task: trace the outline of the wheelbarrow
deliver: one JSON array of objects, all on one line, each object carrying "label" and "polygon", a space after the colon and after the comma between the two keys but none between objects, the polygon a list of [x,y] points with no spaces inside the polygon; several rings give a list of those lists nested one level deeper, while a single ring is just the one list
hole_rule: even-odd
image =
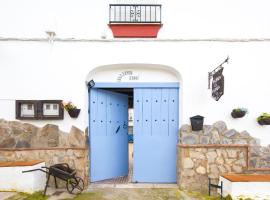
[{"label": "wheelbarrow", "polygon": [[54,177],[55,187],[58,188],[56,178],[58,178],[66,182],[66,187],[67,191],[71,194],[78,194],[82,192],[84,188],[84,182],[82,178],[76,176],[76,170],[69,167],[70,166],[66,163],[59,163],[61,164],[56,164],[49,167],[44,167],[36,169],[24,171],[22,171],[22,173],[26,173],[36,171],[41,171],[47,174],[49,174],[48,175],[44,191],[43,195],[45,196],[50,178],[50,176],[53,176]]}]

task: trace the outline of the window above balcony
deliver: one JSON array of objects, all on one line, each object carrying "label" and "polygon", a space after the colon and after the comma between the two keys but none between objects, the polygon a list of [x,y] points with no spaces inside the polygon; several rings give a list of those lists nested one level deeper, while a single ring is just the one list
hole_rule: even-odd
[{"label": "window above balcony", "polygon": [[162,26],[161,19],[161,4],[109,4],[109,26],[113,33],[114,37],[127,37],[134,38],[132,37],[139,38],[156,38],[159,30]]}]

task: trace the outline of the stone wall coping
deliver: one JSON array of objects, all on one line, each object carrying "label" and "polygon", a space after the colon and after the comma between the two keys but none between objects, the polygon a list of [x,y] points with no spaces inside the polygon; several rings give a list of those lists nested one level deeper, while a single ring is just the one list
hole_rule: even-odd
[{"label": "stone wall coping", "polygon": [[81,150],[85,151],[89,149],[86,148],[84,147],[53,147],[49,148],[0,148],[0,151],[28,151],[43,150]]},{"label": "stone wall coping", "polygon": [[178,147],[183,148],[216,148],[214,147],[219,148],[223,147],[227,148],[225,147],[232,148],[236,147],[243,148],[247,148],[251,145],[243,144],[196,144],[192,145],[184,144],[177,144]]},{"label": "stone wall coping", "polygon": [[248,171],[270,171],[270,168],[250,168],[248,169],[246,170]]}]

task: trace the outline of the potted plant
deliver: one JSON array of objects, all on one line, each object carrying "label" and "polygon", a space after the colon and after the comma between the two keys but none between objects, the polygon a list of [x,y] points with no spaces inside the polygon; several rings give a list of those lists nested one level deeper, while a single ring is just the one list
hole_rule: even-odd
[{"label": "potted plant", "polygon": [[270,114],[266,113],[262,113],[258,118],[257,116],[257,122],[261,125],[270,125]]},{"label": "potted plant", "polygon": [[193,131],[199,131],[203,129],[204,117],[199,115],[195,115],[197,116],[190,117],[191,125]]},{"label": "potted plant", "polygon": [[231,113],[231,116],[234,118],[241,118],[245,116],[248,112],[249,111],[245,108],[235,108],[237,109],[233,109]]},{"label": "potted plant", "polygon": [[71,118],[77,118],[80,112],[80,108],[79,110],[72,102],[69,102],[67,103],[64,102],[62,103],[64,108],[69,114]]}]

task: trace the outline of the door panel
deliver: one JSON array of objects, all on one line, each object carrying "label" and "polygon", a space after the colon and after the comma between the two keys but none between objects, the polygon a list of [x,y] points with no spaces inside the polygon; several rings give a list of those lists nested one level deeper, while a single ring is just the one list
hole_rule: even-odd
[{"label": "door panel", "polygon": [[133,182],[140,182],[171,183],[176,182],[176,158],[178,131],[178,93],[178,88],[163,88],[155,89],[135,88],[134,91],[134,170]]},{"label": "door panel", "polygon": [[126,95],[99,89],[91,89],[89,94],[90,112],[89,126],[90,128],[90,172],[91,182],[112,178],[120,176],[124,176],[128,174],[128,129],[126,125],[128,122],[128,96]]}]

